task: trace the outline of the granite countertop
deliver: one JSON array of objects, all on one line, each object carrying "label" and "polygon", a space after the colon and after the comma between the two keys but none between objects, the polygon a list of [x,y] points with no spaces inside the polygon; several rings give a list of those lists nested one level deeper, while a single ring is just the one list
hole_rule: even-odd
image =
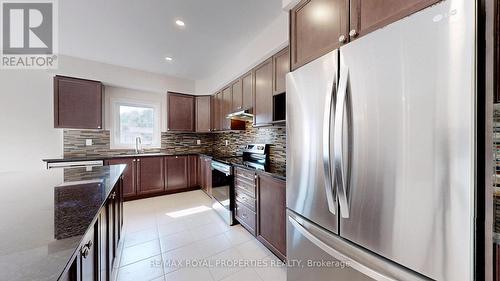
[{"label": "granite countertop", "polygon": [[271,166],[268,170],[265,171],[256,169],[252,167],[246,166],[248,165],[238,164],[233,164],[236,166],[241,167],[247,169],[253,170],[257,172],[257,174],[261,174],[270,176],[281,180],[286,181],[286,170],[285,170]]},{"label": "granite countertop", "polygon": [[286,181],[286,169],[283,169],[283,167],[272,165],[272,163],[264,170],[257,169],[254,167],[245,164],[240,157],[232,157],[228,158],[222,157],[221,158],[217,157],[212,157],[212,159],[214,159],[220,162],[228,164],[250,170],[254,171],[258,174],[262,174],[274,177]]},{"label": "granite countertop", "polygon": [[167,156],[174,156],[195,155],[199,155],[199,153],[141,153],[139,154],[130,154],[108,155],[85,156],[77,157],[66,157],[47,159],[42,159],[43,162],[50,163],[68,162],[85,161],[105,160],[110,159],[124,158],[143,157]]},{"label": "granite countertop", "polygon": [[111,165],[113,166],[57,169],[27,172],[16,172],[0,173],[0,184],[2,191],[0,198],[0,264],[1,280],[17,281],[26,280],[48,281],[58,279],[77,250],[85,233],[91,224],[96,218],[101,208],[126,167],[125,165]]},{"label": "granite countertop", "polygon": [[207,157],[223,162],[237,166],[257,171],[259,173],[264,174],[278,178],[286,181],[286,170],[281,167],[276,167],[271,163],[268,170],[264,171],[253,168],[238,162],[239,161],[230,161],[227,159],[241,157],[241,154],[233,154],[229,155],[225,154],[197,153],[143,153],[141,154],[134,154],[112,155],[93,156],[85,157],[72,157],[47,159],[43,159],[44,162],[49,163],[67,162],[84,161],[104,160],[111,159],[121,158],[142,157],[169,156],[201,155]]}]

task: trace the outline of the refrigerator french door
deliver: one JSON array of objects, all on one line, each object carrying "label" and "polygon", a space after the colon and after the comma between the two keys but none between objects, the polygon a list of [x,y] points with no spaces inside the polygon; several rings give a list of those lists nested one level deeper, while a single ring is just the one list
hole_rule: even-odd
[{"label": "refrigerator french door", "polygon": [[287,76],[287,106],[288,134],[287,155],[288,259],[303,261],[330,259],[339,262],[332,267],[319,264],[301,271],[298,267],[289,267],[288,280],[390,280],[473,280],[475,133],[475,1],[447,0],[356,40],[298,69]]}]

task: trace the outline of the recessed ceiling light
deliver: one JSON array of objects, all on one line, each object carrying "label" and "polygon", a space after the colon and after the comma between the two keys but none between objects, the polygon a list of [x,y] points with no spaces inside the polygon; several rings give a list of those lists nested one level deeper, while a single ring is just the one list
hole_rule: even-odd
[{"label": "recessed ceiling light", "polygon": [[184,27],[185,25],[184,21],[180,20],[176,20],[175,23],[179,26]]},{"label": "recessed ceiling light", "polygon": [[165,60],[167,61],[171,61],[174,60],[170,57],[165,57]]}]

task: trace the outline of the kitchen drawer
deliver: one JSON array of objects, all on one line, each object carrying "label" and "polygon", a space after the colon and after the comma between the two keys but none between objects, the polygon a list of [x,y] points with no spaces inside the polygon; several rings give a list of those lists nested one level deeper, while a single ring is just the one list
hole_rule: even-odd
[{"label": "kitchen drawer", "polygon": [[235,177],[240,178],[243,180],[245,180],[251,182],[255,182],[255,172],[245,169],[236,167],[235,170]]},{"label": "kitchen drawer", "polygon": [[256,234],[255,230],[256,220],[256,213],[251,210],[244,205],[238,202],[236,202],[235,211],[235,216],[242,226],[243,226],[250,232],[255,236]]},{"label": "kitchen drawer", "polygon": [[236,178],[234,182],[235,188],[243,189],[245,191],[250,195],[255,198],[255,193],[256,195],[255,189],[256,191],[256,186],[254,183],[250,183],[243,181],[238,178]]},{"label": "kitchen drawer", "polygon": [[240,189],[236,188],[235,191],[236,196],[235,194],[236,199],[238,202],[243,204],[251,210],[255,212],[256,208],[256,202],[255,198],[251,197],[248,193],[243,191]]}]

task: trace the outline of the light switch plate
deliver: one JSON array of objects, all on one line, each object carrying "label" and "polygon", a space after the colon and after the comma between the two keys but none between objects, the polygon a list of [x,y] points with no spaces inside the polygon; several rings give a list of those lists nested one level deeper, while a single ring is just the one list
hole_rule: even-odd
[{"label": "light switch plate", "polygon": [[93,143],[92,139],[86,139],[85,143],[87,147],[88,146],[92,146],[93,144]]},{"label": "light switch plate", "polygon": [[201,140],[197,140],[196,143],[197,145],[201,145]]}]

